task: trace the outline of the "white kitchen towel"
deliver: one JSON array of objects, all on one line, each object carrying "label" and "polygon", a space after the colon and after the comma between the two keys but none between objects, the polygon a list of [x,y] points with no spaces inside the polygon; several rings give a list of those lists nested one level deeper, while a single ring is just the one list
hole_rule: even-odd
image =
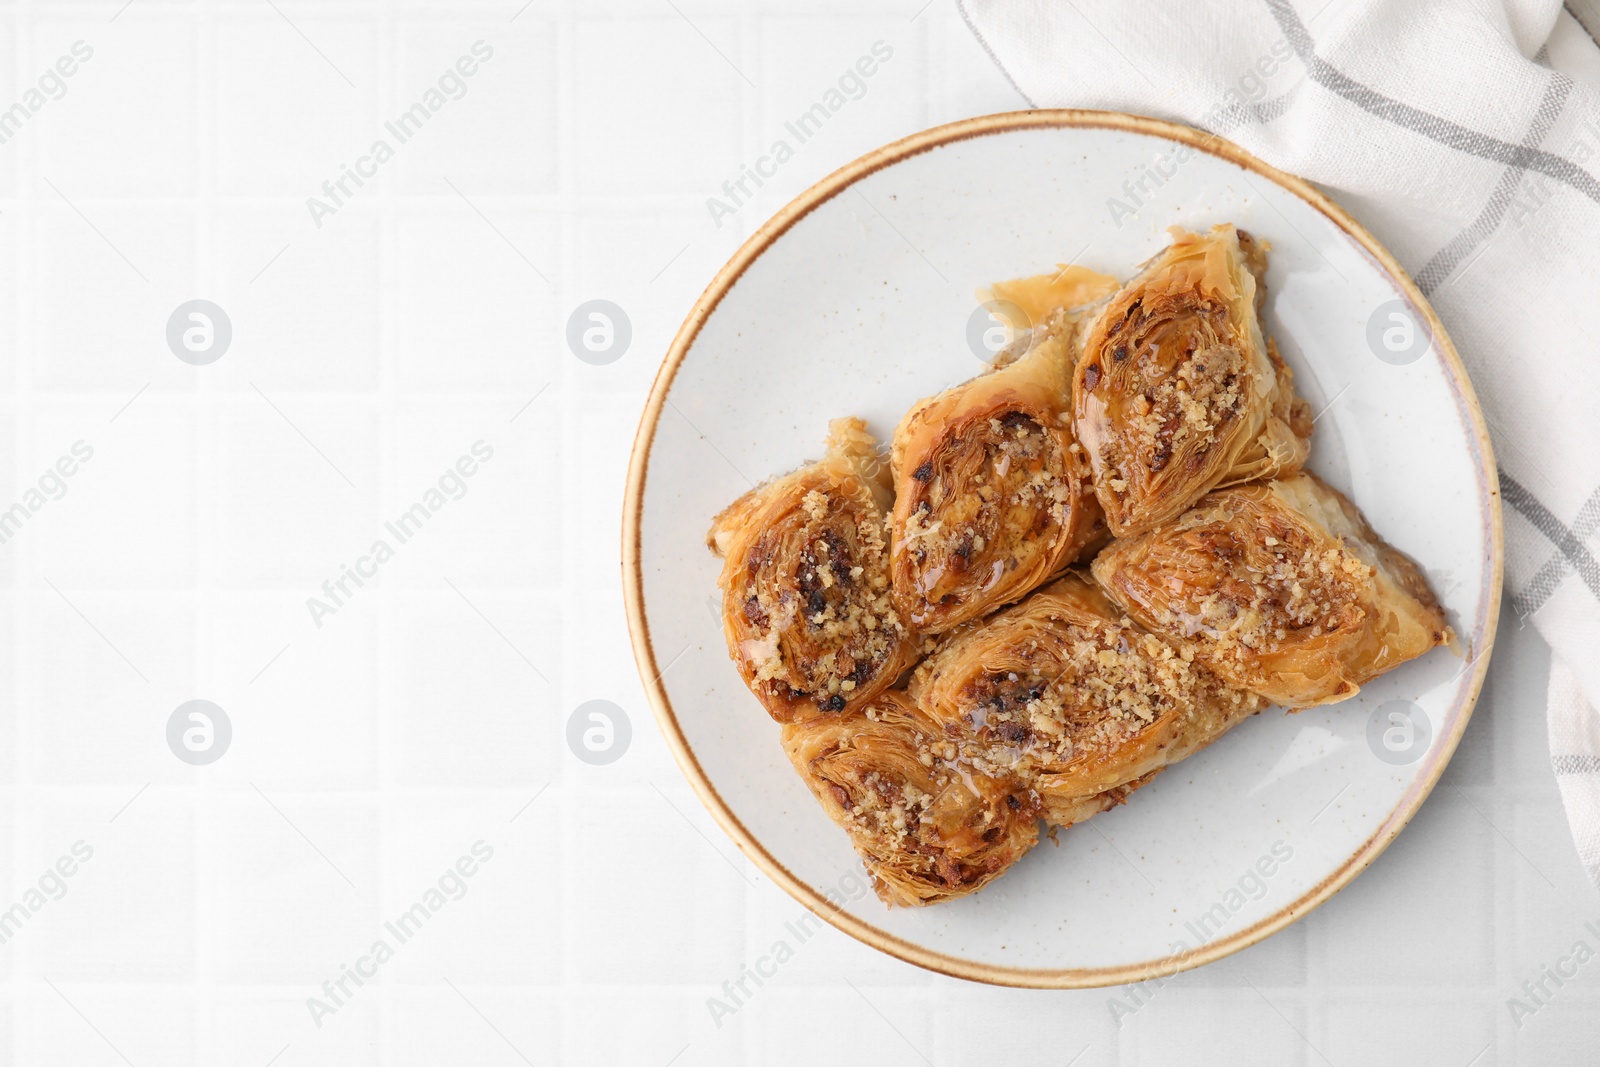
[{"label": "white kitchen towel", "polygon": [[1555,651],[1548,710],[1551,754],[1577,847],[1592,880],[1600,884],[1600,564],[1600,362],[1593,314],[1600,302],[1600,49],[1585,25],[1600,30],[1598,0],[1563,6],[1559,0],[1250,0],[1179,5],[1152,0],[957,0],[970,27],[1030,106],[1101,108],[1149,114],[1208,129],[1327,189],[1391,249],[1435,305],[1469,369],[1493,435],[1505,504],[1508,590],[1514,613],[1533,624]]}]

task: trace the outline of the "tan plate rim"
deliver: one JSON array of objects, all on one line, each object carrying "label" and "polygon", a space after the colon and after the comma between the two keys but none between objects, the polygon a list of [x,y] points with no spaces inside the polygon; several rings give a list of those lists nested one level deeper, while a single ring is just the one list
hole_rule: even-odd
[{"label": "tan plate rim", "polygon": [[[876,149],[823,178],[775,214],[748,239],[709,284],[678,331],[653,382],[632,449],[624,501],[621,559],[625,602],[632,644],[644,687],[669,747],[704,805],[741,850],[778,885],[815,914],[861,942],[907,962],[951,976],[1000,985],[1039,988],[1078,988],[1124,984],[1170,975],[1224,957],[1260,941],[1314,910],[1366,869],[1409,822],[1439,778],[1459,742],[1481,690],[1497,628],[1503,575],[1503,544],[1498,476],[1486,424],[1465,370],[1440,320],[1415,284],[1387,250],[1346,211],[1305,180],[1272,167],[1231,142],[1199,130],[1158,119],[1124,113],[1073,109],[1041,109],[976,117],[926,130]],[[1479,480],[1488,518],[1492,558],[1481,647],[1473,650],[1477,666],[1453,726],[1378,830],[1322,882],[1268,918],[1190,952],[1117,967],[1062,969],[1001,967],[936,952],[886,932],[836,906],[784,867],[746,828],[709,781],[679,725],[661,679],[644,609],[640,532],[645,484],[656,427],[673,378],[707,319],[746,269],[781,235],[816,208],[874,172],[931,149],[980,136],[1037,128],[1103,128],[1149,135],[1187,144],[1269,179],[1317,209],[1371,255],[1411,303],[1425,315],[1460,406],[1467,412],[1480,449]]]}]

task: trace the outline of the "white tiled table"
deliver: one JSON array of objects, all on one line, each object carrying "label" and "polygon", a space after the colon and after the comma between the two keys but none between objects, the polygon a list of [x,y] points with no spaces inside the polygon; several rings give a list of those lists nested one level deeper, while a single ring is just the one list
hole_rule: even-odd
[{"label": "white tiled table", "polygon": [[[802,910],[741,858],[691,796],[652,722],[628,654],[616,563],[622,479],[638,410],[667,341],[706,280],[756,224],[816,178],[872,146],[940,122],[1020,105],[945,1],[805,2],[393,3],[233,0],[15,3],[0,4],[0,107],[18,99],[80,39],[94,54],[0,149],[0,508],[9,507],[80,439],[95,452],[0,552],[0,688],[0,907],[11,905],[80,840],[94,852],[0,949],[0,1063],[133,1064],[958,1063],[1477,1064],[1593,1062],[1600,963],[1590,964],[1518,1028],[1506,1001],[1568,951],[1600,908],[1573,855],[1547,759],[1543,719],[1544,647],[1508,617],[1484,699],[1443,785],[1376,867],[1309,919],[1235,958],[1174,979],[1118,1027],[1109,1006],[1119,990],[1042,994],[973,986],[910,968],[824,928],[734,1017],[715,1022],[705,1003]],[[894,56],[734,217],[715,224],[705,203],[880,39]],[[306,606],[479,440],[494,457],[319,628]],[[306,205],[480,39],[494,55],[319,228]],[[307,1005],[480,840],[494,855],[363,985],[315,1022]],[[563,344],[567,313],[595,296],[624,306],[634,326],[631,349],[607,367],[582,364]],[[230,351],[209,367],[180,363],[163,339],[171,310],[196,296],[220,303],[235,330]],[[164,727],[175,706],[200,696],[227,710],[235,739],[217,763],[192,769],[168,751]],[[566,716],[589,699],[614,700],[632,720],[632,747],[609,766],[586,766],[565,745]]]}]

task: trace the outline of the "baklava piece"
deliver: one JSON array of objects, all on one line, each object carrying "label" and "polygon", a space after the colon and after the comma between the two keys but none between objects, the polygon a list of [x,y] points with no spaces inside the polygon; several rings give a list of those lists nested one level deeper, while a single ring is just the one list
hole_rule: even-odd
[{"label": "baklava piece", "polygon": [[1354,696],[1362,684],[1438,645],[1454,642],[1443,612],[1415,563],[1380,539],[1353,504],[1309,474],[1215,492],[1188,513],[1142,535],[1113,543],[1094,560],[1092,573],[1111,598],[1142,625],[1178,643],[1226,681],[1294,710]]},{"label": "baklava piece", "polygon": [[1255,695],[1224,684],[1189,652],[1178,649],[1134,624],[1091,583],[1074,572],[996,615],[950,633],[913,674],[908,692],[958,746],[963,760],[985,774],[1016,777],[1031,784],[1041,797],[1044,817],[1056,825],[1069,825],[1124,799],[1127,793],[1169,765],[1187,757],[1266,705]]},{"label": "baklava piece", "polygon": [[730,655],[744,681],[774,719],[783,724],[816,715],[840,713],[879,694],[914,663],[915,640],[891,597],[888,510],[890,494],[887,465],[860,419],[834,420],[824,459],[750,491],[715,518],[707,544],[725,560],[720,579],[724,631]]},{"label": "baklava piece", "polygon": [[921,906],[970,894],[1000,876],[1035,845],[1038,839],[1038,798],[1017,780],[971,772],[955,763],[955,745],[943,737],[939,725],[918,709],[902,690],[894,689],[842,713],[784,727],[783,744],[793,764],[829,817],[847,832],[881,899],[894,906]]},{"label": "baklava piece", "polygon": [[1211,489],[1294,473],[1308,457],[1311,420],[1306,404],[1294,395],[1291,371],[1263,335],[1258,318],[1267,247],[1229,225],[1219,225],[1203,236],[1174,229],[1172,244],[1146,264],[1091,320],[1072,386],[1077,435],[1091,463],[1095,491],[1114,536],[1127,537],[1179,516]]}]

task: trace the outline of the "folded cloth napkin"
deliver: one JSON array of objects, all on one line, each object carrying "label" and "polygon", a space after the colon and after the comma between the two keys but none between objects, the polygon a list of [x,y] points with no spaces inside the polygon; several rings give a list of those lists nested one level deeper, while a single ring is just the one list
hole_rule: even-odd
[{"label": "folded cloth napkin", "polygon": [[957,0],[968,25],[1030,106],[1112,109],[1165,117],[1228,137],[1268,162],[1324,186],[1394,253],[1435,305],[1471,374],[1495,444],[1506,516],[1507,579],[1512,611],[1533,625],[1553,648],[1548,724],[1552,761],[1580,856],[1592,880],[1600,886],[1600,621],[1600,411],[1600,364],[1590,312],[1600,308],[1600,49],[1585,24],[1600,32],[1600,0],[1430,0],[1239,0],[1178,4],[1149,0]]}]

